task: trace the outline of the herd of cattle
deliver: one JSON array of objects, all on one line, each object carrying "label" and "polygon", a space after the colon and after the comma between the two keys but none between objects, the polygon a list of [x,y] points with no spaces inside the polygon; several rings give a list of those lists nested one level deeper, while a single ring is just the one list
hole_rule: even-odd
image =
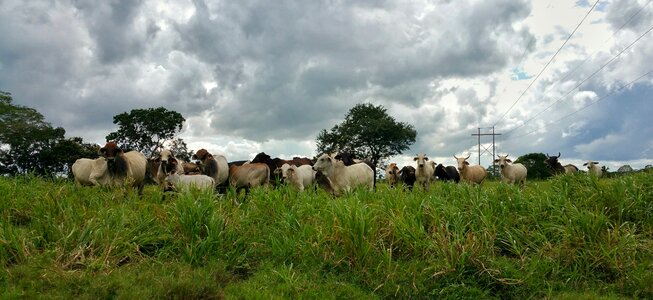
[{"label": "herd of cattle", "polygon": [[[211,154],[205,149],[198,150],[191,158],[196,162],[184,162],[176,158],[170,150],[163,150],[157,158],[147,159],[138,151],[124,152],[115,142],[109,142],[97,152],[100,157],[96,159],[80,158],[71,167],[77,185],[117,186],[128,184],[138,189],[141,194],[147,176],[159,185],[163,191],[184,191],[192,188],[220,191],[232,186],[237,191],[254,187],[280,183],[286,183],[302,191],[309,186],[319,186],[334,195],[339,195],[358,187],[373,189],[377,182],[372,162],[357,160],[351,153],[324,154],[313,160],[306,158],[295,157],[291,160],[272,158],[263,152],[256,155],[253,160],[228,162],[224,156]],[[440,180],[481,184],[488,175],[487,170],[479,165],[470,165],[468,161],[469,157],[455,157],[458,166],[444,166],[429,160],[425,153],[414,156],[415,166],[407,165],[400,169],[396,163],[390,163],[385,171],[385,177],[390,187],[394,187],[400,184],[412,190],[415,184],[428,191],[433,180]],[[506,156],[500,156],[495,160],[501,171],[501,178],[505,183],[524,185],[527,174],[527,168],[519,163],[514,163]],[[558,160],[559,156],[547,156],[546,164],[557,174],[578,172],[578,168],[571,164],[563,166]],[[598,177],[603,174],[597,162],[589,161],[583,165],[587,165],[588,173]]]}]

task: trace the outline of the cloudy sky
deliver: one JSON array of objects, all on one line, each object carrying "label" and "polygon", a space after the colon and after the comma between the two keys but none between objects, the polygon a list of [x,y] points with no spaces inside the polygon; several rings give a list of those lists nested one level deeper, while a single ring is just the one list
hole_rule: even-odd
[{"label": "cloudy sky", "polygon": [[[441,0],[280,1],[146,0],[0,0],[0,90],[12,93],[15,103],[37,109],[53,125],[65,128],[68,136],[79,136],[102,145],[108,133],[117,129],[111,117],[137,108],[164,107],[181,113],[187,119],[181,136],[193,151],[202,148],[225,155],[228,160],[250,159],[261,150],[278,157],[314,156],[317,133],[342,121],[349,109],[358,103],[367,102],[384,106],[396,120],[413,124],[418,132],[417,141],[404,156],[391,159],[406,165],[416,153],[425,153],[438,162],[453,164],[453,155],[476,155],[477,139],[471,135],[481,127],[484,134],[494,125],[497,133],[497,152],[515,157],[532,152],[562,153],[562,163],[581,163],[591,158],[614,169],[625,163],[637,168],[653,163],[653,73],[640,77],[653,69],[653,32],[653,5],[650,0],[601,1],[588,13],[596,1]],[[587,17],[564,47],[560,48],[585,16]],[[481,164],[490,165],[491,156],[483,156]]]}]

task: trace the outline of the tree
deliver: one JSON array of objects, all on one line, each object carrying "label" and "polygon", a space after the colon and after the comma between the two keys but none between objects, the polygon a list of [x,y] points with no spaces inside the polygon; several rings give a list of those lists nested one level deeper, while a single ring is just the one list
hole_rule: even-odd
[{"label": "tree", "polygon": [[194,153],[188,149],[187,144],[180,138],[175,138],[169,142],[170,148],[170,149],[177,159],[180,159],[184,161],[190,161],[192,156]]},{"label": "tree", "polygon": [[500,176],[500,169],[498,165],[492,164],[494,165],[489,165],[486,169],[487,172],[489,177],[492,178],[499,178]]},{"label": "tree", "polygon": [[[408,149],[410,145],[414,143],[417,133],[412,125],[402,122],[397,122],[387,114],[387,110],[382,106],[375,106],[369,103],[355,105],[347,114],[343,122],[335,126],[328,132],[324,129],[317,135],[317,153],[328,153],[346,149],[352,152],[358,157],[370,159],[375,167],[380,160],[400,153]],[[376,177],[376,167],[374,171]]]},{"label": "tree", "polygon": [[106,138],[121,144],[123,148],[140,151],[149,157],[159,152],[166,141],[170,140],[180,131],[185,120],[178,112],[168,110],[162,107],[157,108],[141,109],[135,109],[128,113],[122,113],[114,116],[113,123],[119,125],[118,131],[110,133]]},{"label": "tree", "polygon": [[519,157],[514,163],[520,163],[524,165],[527,169],[527,179],[543,179],[548,178],[552,176],[552,171],[544,162],[548,157],[543,153],[530,153]]},{"label": "tree", "polygon": [[43,149],[39,154],[40,159],[44,166],[45,172],[47,174],[65,174],[70,178],[72,178],[72,165],[78,158],[89,158],[93,159],[98,157],[99,145],[95,144],[85,143],[79,136],[66,139],[61,139],[51,146],[51,147]]},{"label": "tree", "polygon": [[62,139],[65,132],[63,128],[54,128],[48,123],[44,121],[44,117],[36,109],[13,104],[11,94],[7,92],[0,91],[0,144],[2,144],[0,151],[0,163],[3,173],[16,174],[30,172],[35,172],[41,174],[45,172],[45,168],[40,160],[39,154],[42,150],[52,146],[57,140]]}]

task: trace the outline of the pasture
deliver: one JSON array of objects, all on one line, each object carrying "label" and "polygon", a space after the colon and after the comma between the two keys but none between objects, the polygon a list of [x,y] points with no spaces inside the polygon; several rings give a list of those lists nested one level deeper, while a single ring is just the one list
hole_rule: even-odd
[{"label": "pasture", "polygon": [[528,298],[585,299],[653,298],[653,171],[600,180],[579,174],[561,176],[545,181],[529,181],[522,192],[515,186],[488,180],[480,189],[470,185],[435,182],[428,193],[419,189],[409,192],[379,184],[375,192],[360,190],[334,199],[322,191],[299,193],[292,189],[253,189],[249,198],[239,205],[234,204],[233,195],[224,197],[191,192],[164,199],[156,186],[146,186],[142,198],[133,191],[95,187],[78,187],[68,181],[53,181],[34,177],[0,178],[0,263],[4,264],[0,277],[0,298],[184,298],[278,298],[361,299],[376,298],[501,299]]}]

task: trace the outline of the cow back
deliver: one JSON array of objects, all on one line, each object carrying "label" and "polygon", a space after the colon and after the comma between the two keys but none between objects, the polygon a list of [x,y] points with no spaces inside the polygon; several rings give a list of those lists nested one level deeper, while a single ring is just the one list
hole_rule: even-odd
[{"label": "cow back", "polygon": [[445,171],[450,179],[457,183],[460,181],[460,175],[456,167],[454,166],[447,166],[446,168],[445,166]]},{"label": "cow back", "polygon": [[133,181],[134,186],[138,185],[142,185],[144,181],[147,168],[147,160],[144,155],[140,152],[136,151],[130,151],[123,154],[128,166],[127,176],[131,177]]},{"label": "cow back", "polygon": [[226,183],[229,177],[229,166],[225,157],[221,155],[214,155],[205,160],[203,168],[203,174],[209,176],[213,178],[216,186]]},{"label": "cow back", "polygon": [[232,165],[229,169],[229,184],[233,187],[239,188],[242,187],[254,187],[263,185],[269,183],[270,170],[267,164],[263,163],[251,163],[240,166]]}]

